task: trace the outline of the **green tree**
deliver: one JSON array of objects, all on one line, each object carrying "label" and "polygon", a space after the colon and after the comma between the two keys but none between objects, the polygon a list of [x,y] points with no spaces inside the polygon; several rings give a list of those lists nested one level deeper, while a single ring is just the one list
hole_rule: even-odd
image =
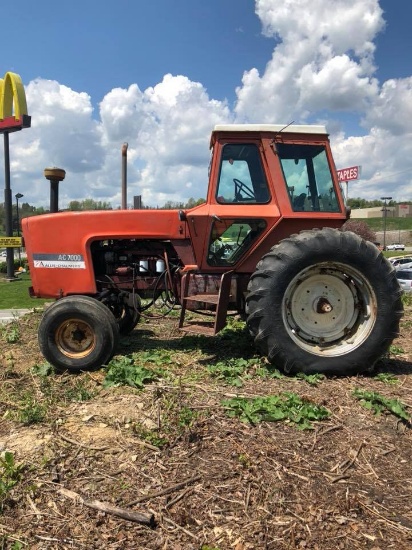
[{"label": "green tree", "polygon": [[103,201],[97,201],[93,199],[89,198],[81,201],[76,200],[70,201],[69,206],[68,204],[68,209],[72,211],[97,210],[112,210],[112,206],[109,202]]}]

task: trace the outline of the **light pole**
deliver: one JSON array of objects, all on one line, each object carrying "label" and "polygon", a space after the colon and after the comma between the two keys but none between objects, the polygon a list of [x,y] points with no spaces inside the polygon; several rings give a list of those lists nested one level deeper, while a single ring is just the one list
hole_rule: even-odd
[{"label": "light pole", "polygon": [[384,251],[386,248],[386,226],[387,210],[386,205],[387,207],[387,201],[388,201],[392,199],[392,197],[381,197],[381,201],[382,199],[384,201],[383,214],[384,219],[383,238],[384,239],[383,246]]},{"label": "light pole", "polygon": [[[18,204],[19,199],[23,198],[24,195],[20,193],[18,193],[15,195],[16,201],[16,209],[17,229],[17,236],[20,237],[20,229],[19,210],[19,202]],[[19,244],[18,254],[19,252],[19,263],[21,267],[21,247]]]}]

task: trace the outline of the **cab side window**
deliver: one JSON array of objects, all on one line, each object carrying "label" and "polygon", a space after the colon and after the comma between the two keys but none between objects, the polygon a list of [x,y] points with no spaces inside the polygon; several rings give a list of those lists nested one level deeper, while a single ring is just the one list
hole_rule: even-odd
[{"label": "cab side window", "polygon": [[228,144],[223,147],[218,185],[216,198],[218,202],[223,204],[242,203],[259,204],[268,202],[270,197],[266,177],[262,166],[258,147],[254,144]]}]

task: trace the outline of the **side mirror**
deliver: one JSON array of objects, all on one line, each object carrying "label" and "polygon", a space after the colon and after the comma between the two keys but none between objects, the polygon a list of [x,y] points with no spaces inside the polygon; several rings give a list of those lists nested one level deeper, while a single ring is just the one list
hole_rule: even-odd
[{"label": "side mirror", "polygon": [[179,221],[184,222],[182,221],[187,221],[187,217],[185,212],[183,210],[179,210],[178,215]]}]

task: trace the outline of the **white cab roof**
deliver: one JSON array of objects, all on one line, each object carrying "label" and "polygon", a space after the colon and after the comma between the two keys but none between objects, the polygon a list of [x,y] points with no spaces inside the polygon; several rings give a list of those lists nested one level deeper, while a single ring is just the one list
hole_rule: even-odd
[{"label": "white cab roof", "polygon": [[322,135],[327,135],[326,127],[322,125],[288,125],[282,124],[278,125],[268,124],[228,124],[224,125],[216,125],[214,128],[213,133],[218,132],[264,132],[289,133],[324,134]]}]

